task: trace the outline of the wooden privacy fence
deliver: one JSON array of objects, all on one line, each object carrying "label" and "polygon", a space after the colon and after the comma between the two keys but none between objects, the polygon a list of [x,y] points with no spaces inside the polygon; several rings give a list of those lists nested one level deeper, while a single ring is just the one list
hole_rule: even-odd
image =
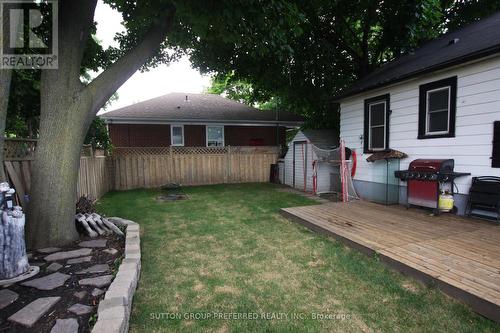
[{"label": "wooden privacy fence", "polygon": [[114,189],[113,178],[113,171],[112,160],[106,156],[94,156],[90,157],[80,157],[80,166],[77,187],[77,197],[85,195],[95,199],[98,199],[109,191]]},{"label": "wooden privacy fence", "polygon": [[[184,185],[197,185],[252,182],[269,182],[270,165],[277,162],[279,151],[278,147],[176,147],[114,148],[112,156],[95,156],[94,152],[85,147],[82,151],[77,187],[77,196],[86,195],[97,199],[110,190],[126,190],[138,188],[151,188],[174,182]],[[31,170],[36,146],[36,140],[16,139],[7,139],[5,143],[4,156],[4,166],[10,182],[17,190],[19,199],[23,200],[26,194],[30,193]]]},{"label": "wooden privacy fence", "polygon": [[[99,198],[107,192],[113,189],[112,179],[113,179],[110,169],[111,165],[109,157],[98,156],[96,157],[81,157],[80,162],[80,167],[77,186],[77,193],[78,197],[85,195],[95,199]],[[26,160],[5,160],[4,163],[5,170],[10,182],[15,188],[18,195],[18,199],[22,202],[26,194],[30,194],[31,167],[34,161],[25,159]]]},{"label": "wooden privacy fence", "polygon": [[[25,195],[30,195],[31,177],[31,173],[36,145],[36,140],[28,139],[6,139],[4,151],[4,168],[11,184],[15,187],[19,201],[26,208]],[[85,195],[97,199],[114,188],[113,177],[112,161],[109,157],[103,156],[94,156],[94,153],[87,147],[82,148],[82,155],[80,159],[80,166],[77,187],[77,196]]]},{"label": "wooden privacy fence", "polygon": [[167,183],[174,182],[184,185],[197,185],[252,182],[265,182],[269,181],[270,164],[276,163],[279,152],[277,147],[162,147],[160,148],[115,148],[112,156],[114,168],[114,179],[115,189],[122,190],[157,187]]}]

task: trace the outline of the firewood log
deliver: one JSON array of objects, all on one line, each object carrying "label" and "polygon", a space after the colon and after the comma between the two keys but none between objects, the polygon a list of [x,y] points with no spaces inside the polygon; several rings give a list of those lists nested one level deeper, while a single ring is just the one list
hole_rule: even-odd
[{"label": "firewood log", "polygon": [[103,235],[105,234],[104,230],[101,229],[94,220],[90,214],[85,214],[85,217],[87,222],[92,229],[96,231],[99,235]]},{"label": "firewood log", "polygon": [[105,217],[101,217],[102,222],[117,234],[121,236],[124,236],[124,234],[115,224],[111,222],[107,219]]},{"label": "firewood log", "polygon": [[83,228],[87,234],[89,236],[93,238],[97,237],[99,235],[94,231],[92,230],[86,220],[85,216],[81,214],[77,214],[75,217],[75,218],[77,221]]},{"label": "firewood log", "polygon": [[101,218],[99,214],[93,213],[92,212],[91,216],[93,219],[102,230],[104,230],[105,234],[112,234],[112,230],[111,230],[103,223]]}]

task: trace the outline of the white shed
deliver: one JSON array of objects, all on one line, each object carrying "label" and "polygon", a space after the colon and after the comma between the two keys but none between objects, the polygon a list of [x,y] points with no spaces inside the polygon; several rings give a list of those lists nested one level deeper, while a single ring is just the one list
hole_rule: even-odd
[{"label": "white shed", "polygon": [[[287,185],[306,192],[313,192],[313,162],[318,160],[313,148],[313,145],[321,149],[332,149],[338,147],[339,143],[338,135],[334,129],[322,129],[320,130],[303,130],[298,132],[288,145],[288,150],[284,160],[284,166],[280,169],[284,171],[280,175],[281,180]],[[317,163],[317,188],[316,193],[332,192],[331,183],[331,174],[339,174],[339,168],[328,163]]]}]

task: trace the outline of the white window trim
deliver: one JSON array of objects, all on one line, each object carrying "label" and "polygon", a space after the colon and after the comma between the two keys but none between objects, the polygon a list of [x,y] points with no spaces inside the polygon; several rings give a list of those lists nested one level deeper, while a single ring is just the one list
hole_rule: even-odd
[{"label": "white window trim", "polygon": [[216,124],[205,125],[206,135],[206,147],[214,147],[208,145],[208,128],[211,127],[218,127],[222,128],[222,147],[225,147],[225,136],[224,125]]},{"label": "white window trim", "polygon": [[[387,103],[384,99],[383,101],[379,101],[373,102],[368,104],[368,123],[369,121],[368,128],[368,147],[370,151],[382,151],[386,149],[386,143],[387,127],[386,129],[387,123]],[[378,104],[384,104],[384,124],[382,125],[377,125],[372,127],[384,127],[384,132],[383,130],[384,136],[384,147],[382,148],[373,148],[372,145],[372,138],[371,131],[372,133],[371,116],[371,110],[372,106],[376,105],[380,105]]]},{"label": "white window trim", "polygon": [[[184,125],[182,124],[171,124],[170,126],[170,130],[171,146],[184,146],[185,142],[185,137],[184,139],[185,134],[184,129]],[[175,127],[181,127],[182,129],[182,143],[180,144],[174,144],[173,141],[173,128]]]},{"label": "white window trim", "polygon": [[[450,132],[450,124],[451,102],[451,86],[445,86],[430,90],[426,90],[426,108],[425,131],[425,135],[430,135],[428,136],[436,135],[449,134]],[[447,120],[447,130],[445,131],[429,131],[429,94],[433,92],[439,91],[441,90],[448,90],[448,97]],[[444,109],[440,110],[435,110],[431,112],[443,112],[446,110]]]}]

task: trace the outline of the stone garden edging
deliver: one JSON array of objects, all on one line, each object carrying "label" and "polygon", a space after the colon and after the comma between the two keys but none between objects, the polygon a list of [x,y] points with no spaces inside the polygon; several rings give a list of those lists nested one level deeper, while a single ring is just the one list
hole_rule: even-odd
[{"label": "stone garden edging", "polygon": [[133,298],[138,282],[140,276],[141,264],[140,237],[140,229],[138,224],[132,221],[116,217],[107,219],[119,226],[126,226],[124,258],[120,265],[116,276],[105,294],[104,298],[99,304],[97,314],[97,321],[92,329],[92,333],[121,333],[128,332],[130,315]]}]

